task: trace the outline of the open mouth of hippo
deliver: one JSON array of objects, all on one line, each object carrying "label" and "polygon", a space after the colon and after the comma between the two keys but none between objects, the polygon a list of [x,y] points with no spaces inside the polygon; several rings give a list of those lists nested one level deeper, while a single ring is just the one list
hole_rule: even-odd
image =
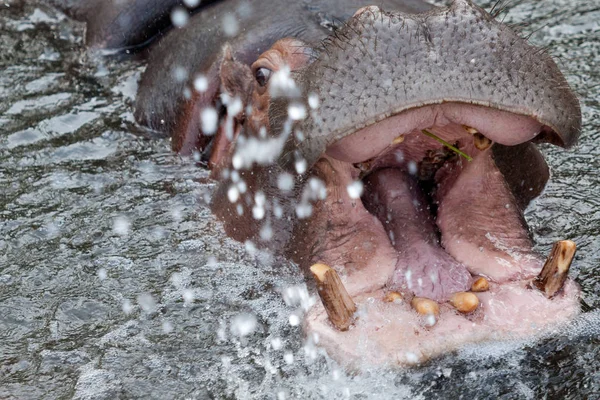
[{"label": "open mouth of hippo", "polygon": [[[447,20],[463,15],[464,2],[457,2],[450,9],[417,21],[369,7],[355,14],[356,24],[306,75],[305,83],[324,100],[309,122],[302,125],[302,131],[317,132],[303,146],[322,150],[312,172],[326,189],[326,195],[318,199],[307,222],[296,228],[292,253],[301,265],[311,265],[323,303],[310,310],[304,327],[308,333],[316,333],[320,343],[344,364],[359,366],[378,364],[413,364],[473,342],[521,338],[539,334],[574,316],[579,310],[579,288],[566,277],[576,246],[570,241],[557,242],[546,262],[536,251],[522,212],[532,199],[540,194],[549,176],[547,165],[532,141],[543,141],[566,146],[576,137],[579,106],[550,58],[528,59],[524,54],[532,49],[510,50],[522,69],[493,76],[506,65],[493,65],[497,47],[503,47],[498,38],[491,54],[483,57],[478,46],[461,50],[460,61],[445,46],[449,41]],[[423,32],[419,50],[394,47],[386,32],[396,38],[412,22]],[[415,68],[412,75],[399,74],[389,59],[407,60],[404,52],[425,60],[426,76]],[[468,5],[464,14],[475,18],[467,24],[490,23]],[[461,82],[455,71],[463,71],[466,82]],[[523,72],[527,63],[532,63],[532,73]],[[411,71],[412,58],[402,66]],[[546,64],[546,72],[534,64]],[[453,58],[439,61],[440,54]]]},{"label": "open mouth of hippo", "polygon": [[[386,363],[407,364],[421,362],[444,351],[482,340],[509,339],[532,335],[567,320],[578,312],[578,288],[571,280],[563,284],[566,274],[554,271],[553,282],[535,285],[545,260],[533,251],[533,243],[523,216],[523,208],[542,190],[548,177],[548,169],[542,157],[530,140],[541,135],[554,135],[553,131],[533,118],[485,107],[450,102],[408,110],[362,129],[328,146],[326,153],[316,164],[315,171],[327,188],[327,197],[316,204],[312,218],[327,221],[326,238],[311,229],[302,236],[315,238],[309,244],[311,261],[330,266],[342,277],[340,283],[347,291],[346,304],[325,291],[322,265],[313,270],[326,308],[317,307],[308,314],[305,329],[317,333],[320,342],[342,361],[355,366]],[[555,251],[566,251],[569,265],[574,251],[570,242],[561,242]]]}]

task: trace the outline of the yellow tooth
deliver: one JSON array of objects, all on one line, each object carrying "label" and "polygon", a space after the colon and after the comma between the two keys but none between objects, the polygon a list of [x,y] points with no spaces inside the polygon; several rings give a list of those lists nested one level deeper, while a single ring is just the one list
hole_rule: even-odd
[{"label": "yellow tooth", "polygon": [[391,291],[393,292],[388,292],[384,297],[384,302],[396,302],[396,301],[400,302],[402,300],[402,296],[399,292]]},{"label": "yellow tooth", "polygon": [[471,287],[471,291],[474,292],[484,292],[489,290],[489,283],[486,278],[482,277],[480,277],[474,281]]},{"label": "yellow tooth", "polygon": [[405,136],[403,135],[401,135],[399,136],[393,140],[391,144],[394,145],[396,145],[404,142],[405,138]]},{"label": "yellow tooth", "polygon": [[466,125],[463,125],[463,127],[469,134],[474,135],[475,133],[479,133],[476,129]]},{"label": "yellow tooth", "polygon": [[324,264],[319,263],[309,267],[317,283],[317,289],[325,309],[332,324],[339,330],[344,331],[348,329],[353,322],[356,309],[355,304],[347,292],[336,271]]},{"label": "yellow tooth", "polygon": [[421,315],[431,315],[438,316],[440,311],[439,309],[439,305],[434,301],[428,298],[414,297],[411,302],[412,307]]},{"label": "yellow tooth", "polygon": [[478,132],[473,134],[474,144],[477,149],[481,151],[488,149],[492,144],[493,142],[489,139],[480,133],[479,134]]},{"label": "yellow tooth", "polygon": [[576,251],[576,245],[573,241],[567,240],[563,240],[555,243],[551,252],[547,259],[543,268],[537,278],[533,281],[533,285],[543,292],[549,298],[554,297],[562,288],[567,278],[570,267]]},{"label": "yellow tooth", "polygon": [[475,294],[467,292],[457,292],[452,295],[450,299],[450,303],[459,311],[462,313],[469,313],[475,310],[479,305],[479,299]]}]

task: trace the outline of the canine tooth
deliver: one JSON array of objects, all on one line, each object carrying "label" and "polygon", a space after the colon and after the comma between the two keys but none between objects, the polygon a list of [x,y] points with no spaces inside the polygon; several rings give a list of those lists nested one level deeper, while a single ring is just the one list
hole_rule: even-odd
[{"label": "canine tooth", "polygon": [[479,299],[475,294],[467,292],[457,292],[452,295],[450,299],[450,303],[461,313],[469,313],[475,310],[479,305]]},{"label": "canine tooth", "polygon": [[400,301],[402,300],[402,296],[399,292],[393,291],[392,292],[388,292],[384,297],[384,302],[393,302]]},{"label": "canine tooth", "polygon": [[339,330],[343,331],[347,330],[352,323],[354,318],[353,316],[356,311],[356,307],[354,302],[347,292],[335,270],[324,264],[319,263],[309,267],[317,283],[317,289],[322,302],[332,324]]},{"label": "canine tooth", "polygon": [[404,142],[405,138],[405,136],[403,135],[401,135],[399,136],[393,140],[391,144],[394,145],[399,144]]},{"label": "canine tooth", "polygon": [[558,291],[562,288],[567,278],[570,267],[576,251],[576,245],[573,241],[567,240],[563,240],[555,243],[546,261],[542,270],[532,284],[545,294],[549,298],[554,297]]},{"label": "canine tooth", "polygon": [[480,133],[477,132],[473,134],[474,144],[477,149],[481,151],[488,149],[492,144],[492,141]]},{"label": "canine tooth", "polygon": [[489,290],[489,283],[486,278],[482,277],[480,277],[474,281],[471,287],[471,291],[474,292],[484,292]]},{"label": "canine tooth", "polygon": [[440,311],[439,309],[439,305],[434,301],[428,298],[414,297],[411,302],[412,307],[421,315],[431,315],[438,316]]},{"label": "canine tooth", "polygon": [[476,129],[466,125],[463,125],[463,127],[469,134],[473,135],[477,133],[479,133]]}]

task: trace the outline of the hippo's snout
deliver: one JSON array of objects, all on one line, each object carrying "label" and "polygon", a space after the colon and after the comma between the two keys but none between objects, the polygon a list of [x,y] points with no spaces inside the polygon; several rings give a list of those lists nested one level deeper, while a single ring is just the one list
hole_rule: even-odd
[{"label": "hippo's snout", "polygon": [[[320,117],[307,120],[303,128],[309,138],[301,146],[306,157],[313,161],[331,144],[361,129],[395,115],[427,105],[436,105],[450,102],[487,107],[527,118],[511,121],[506,114],[488,112],[479,118],[473,107],[462,112],[457,106],[448,117],[466,125],[472,125],[485,135],[502,144],[513,145],[534,138],[568,147],[576,141],[581,127],[581,113],[578,101],[552,58],[543,51],[530,45],[516,33],[467,0],[457,0],[449,7],[418,14],[387,12],[375,6],[361,8],[344,28],[327,39],[322,46],[319,59],[301,74],[306,92],[318,94],[321,100]],[[398,121],[399,125],[414,124],[416,119],[406,112],[406,117]],[[523,127],[528,117],[534,121]]]}]

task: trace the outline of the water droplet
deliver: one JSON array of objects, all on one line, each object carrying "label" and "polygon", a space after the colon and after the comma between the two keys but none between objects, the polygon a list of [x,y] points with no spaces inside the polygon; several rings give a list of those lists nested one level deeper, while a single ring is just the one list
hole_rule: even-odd
[{"label": "water droplet", "polygon": [[413,363],[413,364],[418,362],[418,357],[415,353],[409,352],[407,352],[406,355],[406,359],[409,363]]},{"label": "water droplet", "polygon": [[257,220],[260,220],[264,218],[266,212],[264,207],[263,206],[255,205],[252,209],[253,218]]},{"label": "water droplet", "polygon": [[172,71],[172,75],[174,79],[178,82],[183,82],[187,79],[188,75],[188,73],[187,69],[181,66],[175,66]]},{"label": "water droplet", "polygon": [[306,109],[304,105],[295,103],[297,104],[290,104],[288,108],[288,115],[290,119],[294,121],[302,120],[307,117],[306,116]]},{"label": "water droplet", "polygon": [[124,216],[120,216],[115,219],[113,225],[113,229],[114,233],[121,236],[125,236],[129,234],[130,229],[131,225],[130,221],[125,217]]},{"label": "water droplet", "polygon": [[208,79],[203,75],[198,75],[194,80],[193,84],[195,90],[201,93],[206,91],[208,88]]},{"label": "water droplet", "polygon": [[162,324],[162,329],[165,334],[169,334],[169,333],[173,332],[174,329],[172,323],[168,321],[164,321]]},{"label": "water droplet", "polygon": [[307,165],[306,160],[302,159],[298,159],[295,163],[295,169],[298,174],[302,174],[306,171],[307,167]]},{"label": "water droplet", "polygon": [[227,194],[228,198],[231,203],[234,203],[238,201],[240,195],[239,190],[236,186],[231,186],[228,191]]},{"label": "water droplet", "polygon": [[182,291],[182,296],[186,305],[193,303],[195,297],[194,292],[192,289],[186,289]]},{"label": "water droplet", "polygon": [[144,311],[149,313],[154,311],[156,307],[156,303],[154,299],[150,294],[144,293],[139,295],[138,294],[137,301],[140,306]]},{"label": "water droplet", "polygon": [[272,239],[273,235],[273,231],[271,225],[267,222],[261,229],[259,233],[262,241],[269,241]]},{"label": "water droplet", "polygon": [[295,314],[291,314],[289,318],[289,324],[292,326],[298,326],[300,323],[300,317],[297,315]]},{"label": "water droplet", "polygon": [[223,30],[226,36],[231,37],[235,36],[238,33],[239,29],[239,25],[238,21],[236,17],[233,13],[228,13],[223,16],[222,23]]},{"label": "water droplet", "polygon": [[362,195],[364,187],[362,181],[354,181],[347,186],[347,190],[348,194],[351,199],[359,199]]},{"label": "water droplet", "polygon": [[255,316],[251,314],[247,313],[243,313],[236,316],[232,319],[230,329],[232,334],[240,337],[244,337],[254,332],[257,326],[257,320]]},{"label": "water droplet", "polygon": [[236,97],[228,102],[227,109],[228,116],[232,117],[237,115],[241,112],[243,108],[243,104],[240,98],[236,96]]},{"label": "water droplet", "polygon": [[274,350],[279,350],[281,349],[283,344],[281,339],[277,337],[271,340],[271,345]]},{"label": "water droplet", "polygon": [[434,314],[428,314],[425,318],[425,325],[431,327],[435,325],[436,323],[436,318]]},{"label": "water droplet", "polygon": [[201,0],[183,0],[184,5],[189,8],[193,8],[197,7],[200,4]]},{"label": "water droplet", "polygon": [[293,364],[294,360],[294,356],[293,353],[289,352],[286,352],[284,355],[284,361],[289,365]]},{"label": "water droplet", "polygon": [[174,26],[180,28],[186,25],[189,19],[189,15],[187,10],[185,8],[181,7],[174,7],[171,13],[171,20]]},{"label": "water droplet", "polygon": [[211,108],[206,108],[202,110],[201,115],[201,126],[203,134],[208,135],[212,135],[216,133],[218,122],[218,113],[214,108],[210,107]]},{"label": "water droplet", "polygon": [[308,103],[310,108],[312,109],[316,109],[319,107],[320,103],[320,101],[318,95],[315,93],[310,93],[308,96]]},{"label": "water droplet", "polygon": [[122,311],[127,315],[131,314],[132,311],[133,313],[133,308],[134,308],[130,301],[127,299],[125,299],[122,304]]},{"label": "water droplet", "polygon": [[416,162],[411,160],[411,161],[408,162],[408,170],[409,174],[414,175],[416,175],[418,171],[418,167],[416,163]]},{"label": "water droplet", "polygon": [[277,184],[279,189],[284,192],[288,192],[292,190],[294,187],[294,177],[290,174],[286,172],[279,174]]}]

